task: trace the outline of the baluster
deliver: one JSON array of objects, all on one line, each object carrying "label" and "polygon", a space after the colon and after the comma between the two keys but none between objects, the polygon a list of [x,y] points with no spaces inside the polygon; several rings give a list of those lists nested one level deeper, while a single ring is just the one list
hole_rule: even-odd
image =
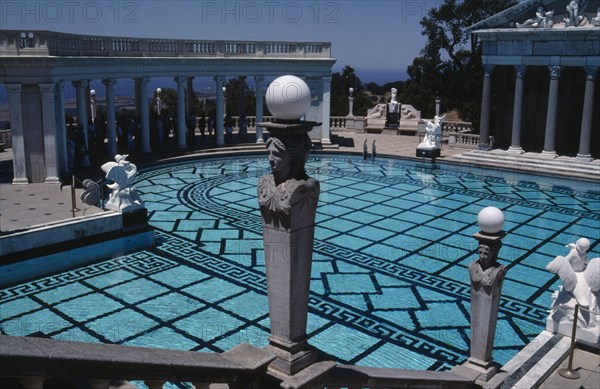
[{"label": "baluster", "polygon": [[26,389],[43,389],[43,386],[45,379],[44,377],[24,377],[19,379],[19,383]]}]

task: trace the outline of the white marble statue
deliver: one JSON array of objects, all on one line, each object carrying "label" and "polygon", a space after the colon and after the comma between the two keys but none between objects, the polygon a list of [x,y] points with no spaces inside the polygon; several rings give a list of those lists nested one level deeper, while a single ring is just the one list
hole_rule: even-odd
[{"label": "white marble statue", "polygon": [[591,21],[594,27],[600,27],[600,6],[597,10],[597,14],[596,17],[592,18]]},{"label": "white marble statue", "polygon": [[389,104],[388,102],[388,112],[391,113],[399,113],[400,111],[400,104],[396,101],[397,95],[397,89],[395,88],[391,88],[391,100]]},{"label": "white marble statue", "polygon": [[102,165],[101,168],[106,174],[106,179],[113,182],[106,186],[112,190],[108,201],[105,206],[108,209],[120,212],[126,212],[144,208],[144,203],[136,189],[132,187],[134,178],[137,173],[137,166],[126,160],[127,156],[118,154],[114,157],[116,162],[111,161]]},{"label": "white marble statue", "polygon": [[445,118],[445,115],[441,116],[435,116],[434,121],[428,120],[426,122],[426,134],[424,139],[417,147],[417,149],[437,149],[441,148],[441,131],[442,124]]},{"label": "white marble statue", "polygon": [[600,304],[600,257],[587,261],[587,251],[591,245],[587,238],[580,238],[576,243],[567,245],[570,251],[566,256],[558,256],[546,266],[547,270],[558,275],[563,284],[558,291],[553,294],[551,312],[547,321],[547,330],[562,333],[570,336],[575,304],[579,305],[581,309],[578,319],[578,326],[582,329],[578,333],[578,337],[589,342],[597,342],[600,338]]},{"label": "white marble statue", "polygon": [[576,27],[580,25],[584,18],[582,14],[584,9],[580,9],[579,0],[572,0],[566,7],[568,17],[564,18],[565,26],[568,27]]},{"label": "white marble statue", "polygon": [[536,11],[536,13],[534,17],[525,21],[524,23],[516,23],[517,28],[551,28],[553,25],[553,20],[554,12],[553,10],[549,11],[545,11],[543,7],[539,6]]},{"label": "white marble statue", "polygon": [[385,114],[386,104],[378,104],[373,108],[368,110],[367,113],[367,119],[385,119]]}]

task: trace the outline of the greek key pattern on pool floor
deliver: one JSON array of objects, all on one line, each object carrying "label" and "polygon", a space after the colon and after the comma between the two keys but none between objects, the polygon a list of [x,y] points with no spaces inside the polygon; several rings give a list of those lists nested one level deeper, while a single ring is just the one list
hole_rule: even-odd
[{"label": "greek key pattern on pool floor", "polygon": [[[587,190],[575,191],[556,181],[491,171],[488,177],[479,168],[464,172],[445,169],[429,169],[418,164],[382,158],[372,164],[356,157],[317,156],[308,161],[307,172],[322,183],[315,234],[308,330],[311,344],[344,363],[385,367],[446,370],[467,358],[469,331],[469,283],[467,265],[475,259],[476,212],[491,204],[505,211],[507,236],[500,254],[501,262],[509,267],[504,286],[493,358],[500,363],[506,362],[544,327],[551,292],[558,286],[557,279],[544,268],[555,256],[566,252],[564,245],[586,235],[593,244],[589,257],[596,257],[600,238],[600,193]],[[150,224],[156,228],[156,247],[0,290],[0,329],[20,335],[36,334],[63,339],[110,342],[155,347],[170,347],[199,351],[223,351],[243,342],[265,346],[269,328],[262,232],[256,192],[257,179],[269,169],[265,156],[185,162],[141,171],[136,183],[149,211]]]}]

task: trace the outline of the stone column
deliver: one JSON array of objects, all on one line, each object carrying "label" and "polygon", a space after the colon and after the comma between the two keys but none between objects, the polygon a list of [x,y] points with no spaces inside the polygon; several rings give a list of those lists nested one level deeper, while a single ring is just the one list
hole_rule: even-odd
[{"label": "stone column", "polygon": [[508,151],[520,154],[524,152],[521,146],[521,132],[522,114],[522,110],[524,87],[524,81],[523,81],[526,69],[524,65],[515,66],[516,74],[513,111],[513,113],[511,145]]},{"label": "stone column", "polygon": [[117,153],[116,128],[115,105],[115,97],[114,86],[116,83],[116,79],[106,79],[102,81],[105,86],[106,94],[107,127],[108,150],[108,154],[110,158],[114,158]]},{"label": "stone column", "polygon": [[24,140],[21,96],[22,88],[21,84],[6,84],[9,102],[11,130],[13,159],[13,166],[14,176],[12,182],[14,184],[28,184],[26,166],[25,145]]},{"label": "stone column", "polygon": [[186,98],[187,108],[186,117],[190,115],[195,115],[194,110],[194,100],[193,81],[194,77],[187,77],[186,84]]},{"label": "stone column", "polygon": [[136,78],[135,80],[134,78],[135,102],[135,114],[139,119],[140,115],[140,108],[141,84],[141,80],[140,78]]},{"label": "stone column", "polygon": [[240,76],[238,77],[240,84],[240,89],[239,110],[239,117],[241,118],[246,116],[245,107],[245,94],[246,90],[245,86],[246,82],[246,76]]},{"label": "stone column", "polygon": [[[87,101],[85,97],[85,91],[88,87],[88,81],[84,80],[76,81],[72,83],[76,90],[77,117],[77,123],[78,127],[80,127],[84,137],[84,141],[86,150],[88,150],[87,118],[87,112],[88,106]],[[86,167],[90,167],[89,154],[90,153],[86,153],[83,158],[82,166]]]},{"label": "stone column", "polygon": [[331,77],[327,76],[322,78],[322,90],[321,88],[323,94],[322,99],[323,108],[322,109],[322,136],[321,143],[325,145],[331,145],[330,136],[330,109],[331,99],[330,95],[331,83]]},{"label": "stone column", "polygon": [[481,150],[490,150],[491,148],[489,141],[490,129],[490,116],[491,94],[491,75],[494,65],[484,65],[484,75],[481,106],[480,127],[480,136],[478,148]]},{"label": "stone column", "polygon": [[178,113],[177,120],[178,124],[177,128],[178,148],[183,149],[187,147],[186,131],[185,102],[185,84],[188,77],[176,77],[175,80],[177,84],[177,94],[178,102],[177,115]]},{"label": "stone column", "polygon": [[46,171],[45,183],[59,183],[57,147],[56,139],[57,131],[56,127],[55,96],[55,84],[52,83],[48,84],[38,84],[41,94],[42,106],[42,125],[44,144],[44,163]]},{"label": "stone column", "polygon": [[582,117],[579,151],[576,158],[583,161],[591,161],[592,157],[590,153],[590,149],[592,132],[593,110],[595,82],[595,78],[597,74],[598,68],[592,67],[585,68],[587,74]]},{"label": "stone column", "polygon": [[148,85],[149,78],[139,78],[140,88],[140,99],[139,103],[140,109],[141,133],[141,139],[142,153],[151,154],[150,138],[149,115]]},{"label": "stone column", "polygon": [[544,148],[541,154],[550,157],[556,157],[557,155],[555,151],[556,122],[559,92],[559,79],[562,68],[559,66],[549,66],[550,74],[550,81],[548,103],[548,107],[546,119],[546,124],[544,146]]},{"label": "stone column", "polygon": [[216,114],[215,118],[216,122],[216,129],[215,127],[216,135],[216,141],[218,146],[224,145],[225,141],[224,140],[224,100],[223,89],[224,76],[217,76],[213,78],[217,84],[216,89],[216,95],[217,99],[216,104]]},{"label": "stone column", "polygon": [[492,355],[502,287],[504,278],[507,270],[505,266],[501,265],[496,261],[502,244],[501,240],[506,234],[502,229],[505,219],[501,211],[494,207],[487,207],[478,212],[477,223],[482,230],[472,236],[479,242],[478,249],[479,259],[469,265],[471,284],[471,324],[470,357],[463,366],[468,368],[477,373],[477,382],[486,382],[497,373],[497,367],[492,360]]},{"label": "stone column", "polygon": [[69,172],[67,148],[66,120],[63,93],[63,82],[59,82],[55,84],[55,101],[56,123],[56,139],[58,158],[58,168],[60,176],[66,175]]},{"label": "stone column", "polygon": [[255,76],[254,78],[256,86],[255,88],[256,90],[256,143],[264,143],[263,134],[263,128],[257,125],[263,121],[263,109],[264,93],[263,88],[264,76]]}]

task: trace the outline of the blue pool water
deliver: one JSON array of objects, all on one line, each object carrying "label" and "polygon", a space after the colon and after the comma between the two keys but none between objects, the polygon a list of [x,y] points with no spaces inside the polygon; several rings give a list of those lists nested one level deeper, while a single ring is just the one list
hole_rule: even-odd
[{"label": "blue pool water", "polygon": [[[467,265],[476,259],[476,215],[483,207],[492,205],[502,209],[507,219],[500,262],[509,267],[503,291],[493,358],[504,364],[544,328],[551,294],[560,283],[544,267],[557,255],[568,253],[565,245],[585,236],[592,242],[589,259],[600,255],[600,192],[595,184],[497,171],[447,167],[436,168],[382,157],[373,164],[352,156],[313,155],[307,165],[308,174],[322,182],[315,237],[308,326],[310,343],[342,362],[381,367],[445,370],[464,361],[468,355],[470,290]],[[156,228],[157,246],[0,290],[0,329],[11,335],[45,334],[54,338],[202,351],[223,351],[245,341],[258,346],[266,346],[269,326],[261,224],[256,195],[257,179],[269,169],[265,156],[190,161],[141,171],[136,184],[148,208],[151,224]]]}]

